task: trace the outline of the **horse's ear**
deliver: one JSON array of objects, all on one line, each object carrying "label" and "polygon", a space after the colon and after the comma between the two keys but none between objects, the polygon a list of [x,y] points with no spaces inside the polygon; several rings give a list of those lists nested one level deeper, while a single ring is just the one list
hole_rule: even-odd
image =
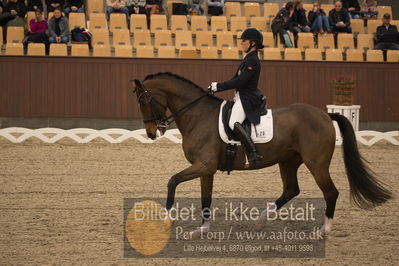
[{"label": "horse's ear", "polygon": [[137,88],[143,89],[143,85],[141,81],[137,79],[135,79],[134,82]]}]

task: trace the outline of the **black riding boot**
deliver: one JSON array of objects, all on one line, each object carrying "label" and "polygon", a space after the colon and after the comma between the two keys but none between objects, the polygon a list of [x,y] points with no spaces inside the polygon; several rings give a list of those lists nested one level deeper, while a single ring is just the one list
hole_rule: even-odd
[{"label": "black riding boot", "polygon": [[246,150],[247,155],[249,164],[253,164],[259,162],[263,157],[257,153],[255,146],[250,136],[248,136],[246,132],[242,126],[241,123],[237,122],[234,124],[234,128],[233,133],[239,138],[241,142],[244,146]]}]

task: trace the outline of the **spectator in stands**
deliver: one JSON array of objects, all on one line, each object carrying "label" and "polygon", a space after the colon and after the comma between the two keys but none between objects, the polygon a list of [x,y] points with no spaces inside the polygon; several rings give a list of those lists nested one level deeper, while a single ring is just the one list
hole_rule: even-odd
[{"label": "spectator in stands", "polygon": [[377,6],[377,2],[374,0],[363,0],[360,13],[361,14],[363,18],[370,19],[376,19],[378,14]]},{"label": "spectator in stands", "polygon": [[225,0],[208,0],[208,14],[212,16],[216,16],[223,15],[224,1]]},{"label": "spectator in stands", "polygon": [[279,34],[281,43],[284,43],[286,47],[293,47],[292,41],[291,41],[289,36],[287,33],[291,26],[290,25],[292,21],[292,17],[294,12],[294,3],[290,1],[286,3],[284,8],[280,9],[279,11],[273,20],[272,19],[271,28],[274,35],[274,36],[278,36],[276,35]]},{"label": "spectator in stands", "polygon": [[332,32],[335,33],[341,32],[352,33],[352,30],[350,26],[350,19],[349,12],[345,9],[344,9],[341,1],[336,1],[335,4],[335,8],[330,11],[329,14],[329,23],[331,27]]},{"label": "spectator in stands", "polygon": [[315,2],[313,6],[313,8],[309,13],[308,17],[309,23],[312,27],[312,31],[315,33],[320,33],[329,32],[331,31],[328,19],[325,12],[321,7],[321,5],[319,2]]},{"label": "spectator in stands", "polygon": [[189,0],[189,14],[192,15],[203,15],[204,13],[204,4],[205,6],[204,0]]},{"label": "spectator in stands", "polygon": [[126,16],[128,21],[129,17],[129,11],[127,6],[126,5],[126,0],[107,0],[106,3],[107,7],[106,9],[107,17],[109,18],[111,13],[124,13]]},{"label": "spectator in stands", "polygon": [[84,13],[83,4],[83,0],[66,0],[66,4],[64,10],[64,14],[68,17],[70,12]]},{"label": "spectator in stands", "polygon": [[47,10],[47,12],[54,12],[55,9],[58,8],[61,10],[63,9],[65,2],[65,0],[46,0]]},{"label": "spectator in stands", "polygon": [[35,11],[35,18],[30,20],[29,22],[30,30],[23,42],[25,49],[27,48],[28,43],[32,42],[35,43],[44,43],[48,48],[48,37],[46,33],[48,26],[47,20],[44,18],[43,13],[38,7]]},{"label": "spectator in stands", "polygon": [[162,9],[162,0],[147,0],[146,5],[146,11],[149,19],[152,14],[157,14],[161,13]]},{"label": "spectator in stands", "polygon": [[385,13],[383,17],[383,24],[377,28],[376,37],[376,43],[377,43],[374,49],[391,50],[399,50],[399,34],[397,28],[397,26],[395,25],[390,24],[391,20],[391,16],[389,13]]},{"label": "spectator in stands", "polygon": [[66,17],[62,15],[61,9],[57,8],[54,11],[54,15],[50,20],[48,25],[49,41],[51,43],[67,43],[69,40],[68,35],[69,37],[69,30],[68,21]]},{"label": "spectator in stands", "polygon": [[298,0],[294,2],[294,11],[292,17],[292,21],[291,26],[292,24],[291,30],[294,34],[296,37],[299,32],[310,32],[310,27],[308,26],[308,22],[306,16],[306,12],[304,8],[303,7],[303,2],[300,0]]},{"label": "spectator in stands", "polygon": [[359,17],[360,7],[358,0],[342,0],[343,6],[349,13],[350,17],[353,19],[358,19],[360,16]]},{"label": "spectator in stands", "polygon": [[172,5],[172,15],[188,15],[188,0],[181,0],[178,2],[173,2]]},{"label": "spectator in stands", "polygon": [[38,9],[43,10],[43,5],[41,0],[28,0],[28,4],[27,9],[29,11],[34,11]]},{"label": "spectator in stands", "polygon": [[9,0],[5,6],[5,13],[7,13],[11,15],[13,17],[9,17],[9,21],[7,22],[6,26],[25,26],[25,23],[24,18],[26,14],[26,7],[24,3],[17,0]]},{"label": "spectator in stands", "polygon": [[127,4],[129,11],[130,14],[146,14],[146,7],[145,9],[146,4],[146,0],[128,0],[127,3]]},{"label": "spectator in stands", "polygon": [[[5,25],[6,27],[7,22],[15,18],[14,17],[14,16],[7,12],[6,11],[6,5],[5,0],[0,0],[0,26],[4,28],[2,29],[5,30]],[[3,35],[5,38],[4,34]]]}]

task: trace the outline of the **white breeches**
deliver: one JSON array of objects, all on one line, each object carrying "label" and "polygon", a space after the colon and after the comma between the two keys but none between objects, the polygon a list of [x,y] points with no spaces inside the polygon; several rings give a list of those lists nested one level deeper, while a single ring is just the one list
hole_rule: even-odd
[{"label": "white breeches", "polygon": [[229,126],[231,130],[234,130],[234,124],[237,122],[241,123],[245,120],[246,116],[240,99],[239,92],[236,92],[234,99],[235,103],[233,106],[231,116],[229,122]]}]

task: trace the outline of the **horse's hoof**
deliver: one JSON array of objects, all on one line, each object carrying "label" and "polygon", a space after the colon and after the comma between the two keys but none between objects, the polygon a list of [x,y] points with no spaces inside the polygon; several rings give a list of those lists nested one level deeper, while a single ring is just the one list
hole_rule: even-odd
[{"label": "horse's hoof", "polygon": [[171,219],[169,215],[166,215],[163,221],[164,222],[164,226],[168,229],[170,229],[172,225],[173,221]]},{"label": "horse's hoof", "polygon": [[201,227],[199,227],[196,229],[190,232],[190,238],[194,240],[196,239],[200,239],[202,235],[208,233],[210,230],[210,223],[208,222],[204,222]]},{"label": "horse's hoof", "polygon": [[332,219],[331,219],[327,217],[325,217],[323,226],[321,228],[321,230],[320,230],[323,235],[325,235],[330,232],[331,232],[332,228]]}]

